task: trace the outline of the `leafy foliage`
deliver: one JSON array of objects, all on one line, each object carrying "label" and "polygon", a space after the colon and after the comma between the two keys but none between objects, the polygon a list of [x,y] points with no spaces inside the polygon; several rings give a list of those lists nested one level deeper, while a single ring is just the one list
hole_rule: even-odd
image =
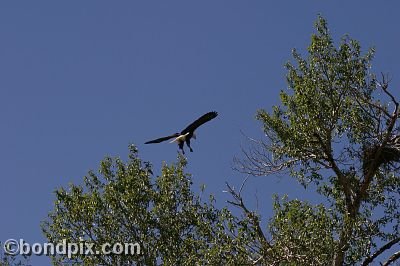
[{"label": "leafy foliage", "polygon": [[[400,234],[398,226],[400,217],[399,206],[400,179],[398,175],[400,152],[398,143],[400,132],[397,123],[399,115],[399,104],[389,90],[387,76],[383,75],[380,81],[370,72],[374,49],[363,54],[359,42],[347,36],[343,37],[336,49],[324,18],[318,17],[316,24],[316,33],[312,35],[307,58],[302,57],[296,50],[293,51],[294,63],[286,63],[288,88],[280,94],[282,105],[273,107],[272,113],[259,109],[257,117],[263,124],[267,140],[258,143],[257,147],[245,153],[246,159],[239,163],[239,170],[255,175],[288,174],[295,178],[306,188],[311,182],[319,193],[327,198],[328,205],[313,207],[298,201],[286,202],[274,218],[271,244],[276,241],[276,248],[283,248],[277,253],[293,252],[292,262],[296,264],[297,256],[312,256],[320,261],[332,260],[334,265],[354,264],[372,256],[379,250],[376,244],[395,240],[400,242]],[[313,229],[307,235],[303,228],[308,228],[309,223],[323,238],[313,239]],[[326,257],[320,258],[314,253],[309,253],[312,242]],[[323,228],[319,227],[320,220],[327,221],[328,217],[333,220]],[[293,222],[291,218],[299,216],[304,222]],[[290,221],[291,230],[284,221]],[[330,254],[327,247],[333,247]],[[284,219],[276,219],[284,214]],[[300,234],[299,238],[291,237]]]},{"label": "leafy foliage", "polygon": [[[229,210],[216,208],[212,197],[206,202],[192,192],[190,175],[184,172],[186,161],[181,155],[175,165],[163,165],[160,176],[153,177],[151,164],[140,161],[135,147],[131,146],[129,160],[125,163],[119,159],[106,158],[102,161],[99,175],[91,172],[85,177],[83,185],[70,185],[69,189],[57,189],[54,209],[41,227],[50,242],[58,243],[62,241],[94,243],[98,247],[105,243],[140,243],[141,251],[140,255],[74,255],[70,258],[61,254],[52,258],[55,265],[62,265],[66,262],[89,265],[165,265],[368,265],[376,262],[381,255],[400,243],[399,218],[400,179],[398,174],[400,155],[399,103],[390,91],[387,76],[383,75],[379,81],[371,71],[371,63],[374,53],[373,48],[363,54],[359,42],[346,36],[335,46],[324,18],[318,17],[308,50],[308,56],[304,58],[294,49],[293,54],[294,61],[286,64],[288,89],[281,92],[281,105],[273,107],[272,112],[259,110],[256,118],[263,123],[266,140],[258,143],[255,148],[245,153],[245,159],[238,164],[240,170],[253,175],[289,174],[307,189],[314,189],[327,200],[316,206],[301,200],[275,199],[274,214],[264,231],[259,214],[247,208],[241,194],[242,187],[238,190],[228,185],[228,190],[234,199],[228,202],[244,211],[241,217],[234,216]],[[382,265],[388,265],[400,257],[400,252],[396,252]]]},{"label": "leafy foliage", "polygon": [[138,157],[136,148],[132,145],[128,163],[124,163],[119,159],[106,158],[101,162],[100,177],[91,171],[85,178],[83,186],[71,185],[68,190],[61,188],[56,191],[57,200],[48,220],[43,223],[43,231],[50,242],[59,243],[65,239],[69,242],[86,242],[95,243],[97,247],[105,243],[140,243],[141,255],[106,255],[90,256],[77,254],[69,260],[65,255],[53,257],[54,265],[62,265],[66,262],[89,265],[128,265],[136,263],[140,265],[189,265],[202,264],[215,265],[239,263],[244,265],[249,263],[247,244],[251,239],[249,235],[250,229],[239,231],[238,220],[225,209],[219,210],[214,207],[212,197],[209,202],[203,202],[199,196],[195,196],[191,190],[190,176],[183,171],[187,161],[180,155],[177,165],[163,166],[161,175],[154,179],[150,164],[142,162]]},{"label": "leafy foliage", "polygon": [[331,234],[333,227],[332,217],[321,204],[315,207],[307,203],[296,200],[289,201],[285,198],[282,203],[276,198],[274,207],[275,213],[272,220],[269,225],[272,238],[274,242],[273,248],[276,257],[280,258],[279,265],[287,264],[288,265],[328,265],[332,260],[333,256],[333,252],[332,248],[334,240]]}]

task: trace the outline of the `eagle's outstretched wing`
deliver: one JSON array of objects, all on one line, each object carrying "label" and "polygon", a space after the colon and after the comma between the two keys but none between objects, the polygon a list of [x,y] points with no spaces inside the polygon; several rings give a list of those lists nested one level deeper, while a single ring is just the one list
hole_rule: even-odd
[{"label": "eagle's outstretched wing", "polygon": [[205,114],[192,123],[183,130],[182,130],[181,134],[185,134],[189,132],[192,132],[200,126],[205,123],[217,117],[218,113],[214,111],[213,112],[209,112]]},{"label": "eagle's outstretched wing", "polygon": [[149,141],[145,142],[145,144],[159,143],[173,138],[176,137],[177,137],[181,134],[178,133],[176,133],[174,134],[169,136],[163,137]]}]

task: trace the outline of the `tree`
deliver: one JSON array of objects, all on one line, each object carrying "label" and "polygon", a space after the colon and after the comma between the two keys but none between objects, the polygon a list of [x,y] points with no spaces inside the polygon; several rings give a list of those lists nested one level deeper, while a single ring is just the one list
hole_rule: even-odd
[{"label": "tree", "polygon": [[128,162],[107,157],[101,163],[99,174],[89,172],[82,185],[70,185],[69,189],[57,189],[54,209],[41,227],[50,243],[87,243],[95,245],[97,251],[104,243],[139,243],[140,254],[100,254],[96,255],[74,254],[59,254],[52,257],[54,265],[72,264],[99,265],[350,265],[358,264],[366,265],[380,261],[387,266],[400,257],[400,252],[393,252],[385,262],[381,254],[390,252],[400,244],[399,220],[400,179],[398,173],[400,161],[399,103],[389,89],[389,79],[385,74],[378,79],[371,71],[373,48],[363,54],[357,41],[345,35],[336,49],[324,18],[318,17],[306,59],[293,50],[294,62],[287,63],[288,90],[281,92],[281,105],[273,107],[272,113],[262,110],[258,111],[257,118],[263,123],[266,139],[255,143],[237,163],[238,169],[252,175],[288,175],[294,178],[311,193],[316,192],[327,199],[316,206],[304,200],[275,197],[274,212],[267,228],[263,228],[261,216],[247,207],[241,192],[246,180],[239,189],[228,184],[227,188],[233,199],[228,202],[242,210],[242,215],[236,216],[226,208],[219,209],[214,206],[214,198],[205,201],[193,191],[190,176],[185,170],[186,161],[181,155],[175,164],[162,166],[160,175],[154,177],[152,166],[139,158],[137,149],[131,145]]},{"label": "tree", "polygon": [[[318,17],[316,24],[316,33],[312,35],[307,57],[303,58],[296,50],[293,51],[294,63],[286,63],[288,88],[280,94],[281,106],[274,106],[271,113],[264,110],[258,110],[257,119],[263,123],[266,139],[257,142],[244,153],[244,159],[237,161],[237,168],[241,171],[258,176],[278,174],[290,175],[309,190],[314,189],[326,198],[326,202],[316,206],[297,200],[276,201],[274,216],[269,226],[271,251],[270,256],[279,260],[266,260],[265,264],[274,264],[279,261],[288,265],[338,265],[359,263],[366,265],[379,259],[380,254],[387,251],[400,242],[399,222],[400,214],[399,202],[400,180],[398,172],[400,159],[399,103],[389,89],[389,81],[387,76],[382,74],[379,80],[371,71],[371,63],[374,53],[373,48],[363,54],[359,43],[346,35],[336,49],[325,18]],[[395,252],[383,265],[387,265],[400,257],[400,252]]]},{"label": "tree", "polygon": [[251,261],[251,251],[247,248],[253,233],[251,224],[245,220],[240,221],[226,209],[219,210],[214,207],[212,197],[206,202],[192,192],[190,175],[183,171],[187,161],[180,155],[177,164],[163,165],[161,174],[154,179],[151,164],[141,161],[135,146],[130,146],[129,160],[125,163],[119,158],[114,159],[107,157],[101,163],[99,176],[92,171],[85,177],[83,186],[71,185],[68,190],[61,188],[56,191],[56,199],[54,208],[42,226],[44,232],[50,243],[91,243],[99,250],[104,243],[140,243],[140,254],[115,255],[96,255],[74,254],[57,255],[52,257],[54,265],[64,265],[64,263],[91,265],[205,265],[218,265],[238,263],[244,265],[249,265]]}]

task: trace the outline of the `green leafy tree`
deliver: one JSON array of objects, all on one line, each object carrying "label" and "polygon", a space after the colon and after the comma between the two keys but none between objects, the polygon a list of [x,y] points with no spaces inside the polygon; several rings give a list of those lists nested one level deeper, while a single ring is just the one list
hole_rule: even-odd
[{"label": "green leafy tree", "polygon": [[139,159],[136,148],[132,145],[129,160],[125,163],[119,159],[106,158],[101,162],[100,175],[91,172],[85,177],[83,186],[70,185],[69,189],[60,188],[56,192],[56,199],[54,208],[42,226],[44,232],[50,243],[93,243],[98,251],[103,243],[140,243],[140,254],[114,255],[86,255],[78,254],[69,256],[60,254],[52,258],[55,265],[63,265],[67,262],[78,265],[135,265],[227,265],[232,264],[251,265],[251,252],[248,248],[254,230],[250,222],[238,220],[226,209],[219,210],[214,207],[212,197],[206,202],[192,192],[190,175],[183,171],[187,161],[180,155],[177,164],[163,166],[160,176],[153,177],[151,165]]},{"label": "green leafy tree", "polygon": [[232,196],[230,204],[242,210],[242,216],[234,216],[229,210],[216,208],[212,197],[206,201],[192,191],[190,175],[185,172],[186,161],[180,155],[176,164],[162,166],[161,175],[153,176],[151,164],[140,161],[136,148],[132,145],[128,162],[110,158],[102,160],[99,174],[89,172],[82,185],[72,185],[67,189],[57,189],[54,209],[41,227],[50,242],[91,243],[98,248],[105,243],[139,243],[141,254],[57,255],[52,257],[54,265],[62,265],[67,262],[80,265],[213,265],[366,265],[381,262],[386,266],[400,258],[400,252],[395,252],[384,260],[381,256],[400,244],[399,220],[400,216],[399,206],[400,180],[398,173],[400,158],[399,103],[389,89],[388,77],[383,74],[379,80],[370,72],[373,50],[362,53],[359,43],[345,35],[336,48],[324,18],[318,17],[316,24],[316,33],[312,35],[307,57],[303,58],[297,51],[293,51],[294,62],[286,64],[288,89],[281,92],[281,105],[273,107],[272,113],[261,109],[256,117],[263,123],[266,140],[257,143],[245,153],[245,159],[237,161],[240,170],[253,175],[290,175],[309,191],[314,191],[326,198],[321,204],[313,205],[303,200],[291,200],[286,197],[275,199],[273,216],[264,230],[261,216],[247,207],[241,193],[244,185],[237,189],[228,184],[228,191]]},{"label": "green leafy tree", "polygon": [[[342,38],[339,45],[335,47],[325,19],[319,16],[316,22],[316,33],[312,35],[307,57],[302,57],[298,51],[293,51],[294,62],[286,64],[288,89],[280,93],[281,105],[273,107],[272,112],[258,110],[257,119],[263,123],[266,139],[258,142],[245,152],[245,159],[238,161],[238,169],[253,175],[272,175],[279,174],[292,176],[302,185],[309,190],[314,189],[327,200],[316,207],[298,200],[276,201],[274,216],[269,225],[270,235],[269,243],[272,247],[264,260],[264,264],[295,265],[344,265],[377,263],[381,254],[400,242],[399,222],[400,214],[399,202],[400,186],[400,178],[398,173],[400,158],[399,103],[389,89],[389,80],[384,74],[378,79],[371,71],[371,62],[374,52],[373,48],[363,54],[359,43],[347,36]],[[400,257],[400,252],[396,252],[383,264],[387,265]]]}]

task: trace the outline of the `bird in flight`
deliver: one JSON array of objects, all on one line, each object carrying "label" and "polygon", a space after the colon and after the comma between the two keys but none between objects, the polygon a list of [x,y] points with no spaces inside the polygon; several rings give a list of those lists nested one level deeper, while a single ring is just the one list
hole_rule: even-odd
[{"label": "bird in flight", "polygon": [[213,111],[214,112],[209,112],[205,114],[199,118],[189,125],[179,133],[176,133],[169,136],[163,137],[149,141],[145,142],[145,144],[149,144],[158,143],[171,139],[174,139],[169,143],[177,142],[178,144],[179,149],[183,151],[182,152],[184,155],[185,153],[183,148],[185,141],[191,152],[193,152],[193,150],[190,145],[190,141],[192,137],[193,138],[196,139],[195,130],[203,124],[215,118],[218,114],[217,112]]}]

